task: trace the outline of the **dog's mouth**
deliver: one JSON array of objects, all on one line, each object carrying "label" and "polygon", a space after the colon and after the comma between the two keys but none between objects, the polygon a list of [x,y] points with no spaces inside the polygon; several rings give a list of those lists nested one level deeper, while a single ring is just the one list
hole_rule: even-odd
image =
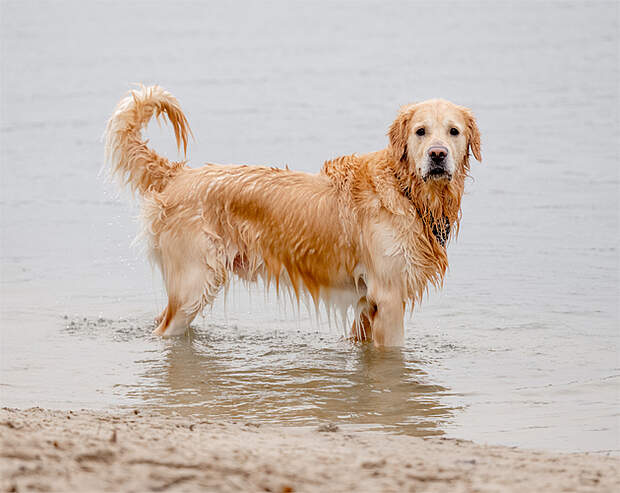
[{"label": "dog's mouth", "polygon": [[432,167],[426,174],[423,178],[424,182],[431,181],[451,181],[452,175],[446,171],[446,169],[442,167]]}]

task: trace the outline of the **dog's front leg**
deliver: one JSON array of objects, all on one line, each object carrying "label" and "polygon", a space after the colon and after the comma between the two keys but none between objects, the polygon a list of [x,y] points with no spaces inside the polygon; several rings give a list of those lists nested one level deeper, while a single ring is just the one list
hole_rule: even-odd
[{"label": "dog's front leg", "polygon": [[387,292],[373,298],[376,306],[376,311],[371,319],[373,342],[376,347],[393,346],[402,346],[404,342],[404,320],[405,304],[399,295],[395,293]]},{"label": "dog's front leg", "polygon": [[375,314],[376,308],[374,304],[369,303],[366,297],[362,297],[357,303],[356,312],[356,317],[352,325],[350,335],[350,339],[355,342],[367,342],[372,341],[372,320]]}]

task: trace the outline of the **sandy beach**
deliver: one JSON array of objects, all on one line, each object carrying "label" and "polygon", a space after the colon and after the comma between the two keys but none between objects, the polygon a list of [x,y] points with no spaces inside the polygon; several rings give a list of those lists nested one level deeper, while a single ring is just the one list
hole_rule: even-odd
[{"label": "sandy beach", "polygon": [[261,425],[250,422],[228,422],[146,413],[139,410],[124,414],[89,411],[59,411],[36,408],[21,410],[4,408],[0,413],[0,468],[3,492],[41,491],[124,491],[129,492],[152,491],[257,491],[282,492],[341,491],[362,492],[385,491],[546,491],[618,491],[620,487],[620,458],[591,454],[557,454],[504,447],[483,446],[460,440],[389,435],[377,432],[352,432],[328,425],[317,428],[291,428]]}]

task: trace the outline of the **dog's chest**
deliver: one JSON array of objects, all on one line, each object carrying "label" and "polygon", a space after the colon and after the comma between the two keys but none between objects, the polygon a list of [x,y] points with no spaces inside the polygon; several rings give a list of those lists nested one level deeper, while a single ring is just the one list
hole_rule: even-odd
[{"label": "dog's chest", "polygon": [[392,278],[395,276],[402,276],[407,268],[407,246],[402,234],[395,228],[391,224],[383,222],[375,225],[371,230],[371,238],[369,252],[374,268],[375,274],[388,278]]},{"label": "dog's chest", "polygon": [[372,238],[370,252],[375,275],[387,282],[392,283],[399,281],[403,283],[406,292],[417,291],[431,279],[435,277],[440,270],[443,259],[437,258],[437,253],[428,238],[424,237],[424,230],[421,224],[414,222],[408,221],[401,224],[392,222],[377,223],[372,229]]}]

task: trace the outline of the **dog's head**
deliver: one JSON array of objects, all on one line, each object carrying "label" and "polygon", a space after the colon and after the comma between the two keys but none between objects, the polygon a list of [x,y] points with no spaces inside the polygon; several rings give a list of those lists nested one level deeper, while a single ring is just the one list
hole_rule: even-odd
[{"label": "dog's head", "polygon": [[393,158],[405,167],[404,172],[409,175],[414,174],[426,183],[441,184],[449,184],[456,176],[463,177],[467,174],[469,149],[477,160],[481,162],[480,134],[475,120],[470,110],[444,100],[430,100],[424,102],[403,106],[388,133]]}]

